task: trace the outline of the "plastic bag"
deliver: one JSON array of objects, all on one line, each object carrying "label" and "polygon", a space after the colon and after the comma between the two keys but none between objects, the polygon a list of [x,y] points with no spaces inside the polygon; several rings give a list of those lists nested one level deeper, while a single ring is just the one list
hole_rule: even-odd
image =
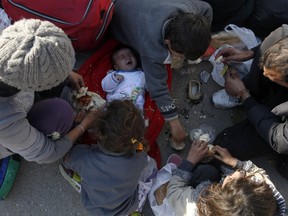
[{"label": "plastic bag", "polygon": [[138,207],[137,211],[141,212],[146,200],[148,194],[151,189],[153,183],[155,178],[156,178],[158,170],[157,167],[157,165],[154,159],[147,155],[147,157],[148,163],[146,167],[143,171],[141,175],[140,180],[138,186],[138,201],[139,199]]},{"label": "plastic bag", "polygon": [[248,49],[254,48],[255,47],[261,43],[261,41],[258,37],[257,39],[256,37],[252,30],[242,27],[241,28],[236,25],[232,24],[228,24],[224,29],[225,31],[234,35],[240,38],[242,42],[246,45]]},{"label": "plastic bag", "polygon": [[[225,27],[225,31],[228,33],[232,34],[240,38],[240,39],[243,43],[248,49],[255,47],[261,43],[260,39],[256,38],[255,34],[249,29],[243,27],[241,28],[233,24],[230,24]],[[223,63],[216,63],[215,61],[215,57],[218,52],[223,48],[232,47],[231,45],[223,45],[217,49],[209,59],[213,66],[213,69],[211,74],[215,82],[219,84],[220,86],[224,87],[225,80],[224,79],[222,72],[224,65]],[[253,59],[243,62],[230,61],[228,65],[235,67],[237,70],[239,76],[241,80],[247,73],[249,73],[250,69]]]},{"label": "plastic bag", "polygon": [[[213,69],[211,73],[213,80],[221,86],[224,87],[225,80],[223,76],[222,71],[224,67],[224,64],[222,63],[216,63],[215,61],[215,57],[216,55],[221,49],[229,47],[233,47],[229,45],[223,45],[217,49],[209,59],[209,60],[213,66]],[[247,73],[249,73],[251,65],[253,60],[252,59],[244,62],[229,61],[229,65],[234,67],[237,69],[239,77],[240,77],[241,80]]]},{"label": "plastic bag", "polygon": [[172,176],[172,170],[176,169],[177,167],[175,164],[169,163],[159,170],[156,178],[154,182],[148,195],[149,202],[152,210],[155,215],[160,216],[168,216],[166,215],[172,216],[176,216],[176,214],[173,209],[170,205],[166,198],[164,198],[163,203],[162,205],[158,205],[156,199],[154,192],[161,186],[169,181],[171,181],[170,180]]},{"label": "plastic bag", "polygon": [[202,140],[206,142],[213,143],[213,142],[215,138],[215,134],[216,132],[214,128],[208,125],[204,124],[203,124],[198,128],[196,128],[191,130],[189,135],[191,140],[193,141],[196,140]]}]

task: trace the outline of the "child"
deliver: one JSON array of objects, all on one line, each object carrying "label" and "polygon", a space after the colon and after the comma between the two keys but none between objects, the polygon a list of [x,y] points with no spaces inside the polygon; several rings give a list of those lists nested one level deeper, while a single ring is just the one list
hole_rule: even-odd
[{"label": "child", "polygon": [[82,201],[86,209],[94,215],[126,215],[138,209],[138,205],[142,204],[140,198],[143,193],[140,189],[139,182],[147,166],[149,160],[146,153],[148,149],[148,145],[144,138],[144,121],[138,109],[134,106],[132,102],[127,100],[122,101],[118,100],[113,100],[107,107],[100,110],[95,125],[96,134],[98,139],[98,145],[75,145],[72,149],[63,159],[63,164],[67,169],[71,169],[76,172],[81,176],[81,189]]},{"label": "child", "polygon": [[188,154],[187,159],[182,161],[178,167],[174,172],[168,186],[167,198],[177,215],[223,216],[236,216],[255,215],[264,216],[285,215],[285,201],[281,194],[278,192],[266,173],[263,169],[259,168],[250,161],[242,162],[231,156],[228,150],[215,145],[213,149],[215,152],[214,157],[225,164],[231,167],[231,169],[223,168],[224,175],[220,183],[212,183],[204,180],[195,187],[190,186],[195,171],[199,165],[195,166],[207,155],[208,150],[207,143],[203,141],[194,141]]},{"label": "child", "polygon": [[104,91],[107,92],[107,101],[110,102],[113,100],[117,99],[121,100],[125,99],[132,100],[135,105],[143,112],[143,107],[145,100],[145,79],[144,72],[137,67],[137,61],[135,56],[133,52],[130,48],[121,46],[114,51],[112,55],[112,63],[115,70],[113,71],[109,71],[107,75],[103,79],[101,84]]}]

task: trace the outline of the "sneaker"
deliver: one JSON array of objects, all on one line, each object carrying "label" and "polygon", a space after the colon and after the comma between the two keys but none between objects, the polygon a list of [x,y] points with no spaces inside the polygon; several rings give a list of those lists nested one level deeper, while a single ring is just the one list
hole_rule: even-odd
[{"label": "sneaker", "polygon": [[15,180],[17,172],[18,172],[20,165],[20,156],[18,155],[12,155],[5,158],[1,160],[3,160],[1,166],[1,177],[5,177],[1,179],[0,194],[0,199],[4,199],[7,197],[11,190]]},{"label": "sneaker", "polygon": [[81,186],[80,181],[81,183],[81,177],[75,172],[71,170],[64,168],[60,163],[59,168],[60,172],[64,178],[68,181],[73,188],[79,193],[81,192]]},{"label": "sneaker", "polygon": [[173,154],[169,156],[167,160],[166,164],[171,163],[175,164],[177,166],[181,164],[182,160],[182,158],[177,154]]},{"label": "sneaker", "polygon": [[242,105],[242,104],[236,97],[228,95],[225,90],[226,89],[223,89],[216,92],[212,95],[212,100],[214,104],[215,107],[221,109],[227,109],[235,107]]},{"label": "sneaker", "polygon": [[171,148],[172,148],[177,151],[183,150],[184,149],[186,144],[185,143],[184,141],[179,143],[176,143],[171,137],[170,140],[170,144]]}]

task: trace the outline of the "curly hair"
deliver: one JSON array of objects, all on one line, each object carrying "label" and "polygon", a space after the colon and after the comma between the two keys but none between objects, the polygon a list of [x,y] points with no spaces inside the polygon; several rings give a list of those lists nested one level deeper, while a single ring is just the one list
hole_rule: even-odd
[{"label": "curly hair", "polygon": [[259,63],[260,67],[264,67],[266,68],[282,74],[284,82],[288,83],[288,36],[279,41],[274,45],[267,50],[260,59]]},{"label": "curly hair", "polygon": [[176,16],[170,20],[165,29],[165,39],[169,39],[171,44],[171,49],[181,54],[184,54],[187,59],[193,60],[197,59],[204,54],[208,47],[211,41],[211,28],[209,23],[205,17],[199,14],[188,13],[184,13]]},{"label": "curly hair", "polygon": [[108,104],[108,106],[104,108],[99,112],[99,116],[95,123],[95,130],[97,131],[98,143],[111,152],[120,153],[126,154],[132,156],[137,150],[139,145],[143,146],[143,151],[148,151],[148,142],[144,139],[145,127],[144,120],[140,112],[136,106],[132,102],[128,100],[114,100]]},{"label": "curly hair", "polygon": [[201,193],[198,199],[197,204],[199,216],[274,216],[277,210],[277,204],[272,191],[268,184],[264,181],[255,181],[254,175],[250,175],[240,178],[236,179],[232,179],[223,186],[219,183],[215,183],[211,185]]}]

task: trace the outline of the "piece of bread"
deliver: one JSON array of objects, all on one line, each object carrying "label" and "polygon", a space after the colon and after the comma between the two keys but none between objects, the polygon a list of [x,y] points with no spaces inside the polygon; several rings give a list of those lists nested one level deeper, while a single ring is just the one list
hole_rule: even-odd
[{"label": "piece of bread", "polygon": [[222,63],[223,56],[222,55],[220,56],[216,59],[215,58],[215,63],[219,64]]},{"label": "piece of bread", "polygon": [[72,95],[72,101],[73,107],[77,110],[85,110],[96,109],[100,107],[106,103],[106,102],[101,96],[96,93],[88,91],[88,89],[87,87],[83,87],[77,92],[75,91]]}]

